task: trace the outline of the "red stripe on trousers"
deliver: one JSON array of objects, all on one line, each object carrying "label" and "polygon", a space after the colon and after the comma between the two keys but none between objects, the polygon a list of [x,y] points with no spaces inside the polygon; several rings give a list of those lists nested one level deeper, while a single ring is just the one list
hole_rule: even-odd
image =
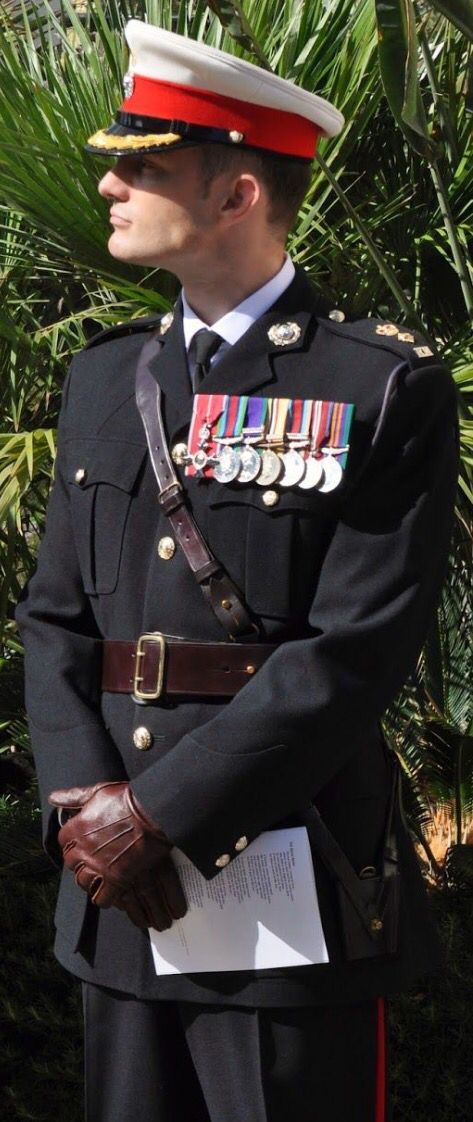
[{"label": "red stripe on trousers", "polygon": [[376,1105],[375,1122],[385,1122],[386,1084],[386,1058],[385,1035],[385,1005],[384,998],[377,998],[377,1065],[376,1088]]}]

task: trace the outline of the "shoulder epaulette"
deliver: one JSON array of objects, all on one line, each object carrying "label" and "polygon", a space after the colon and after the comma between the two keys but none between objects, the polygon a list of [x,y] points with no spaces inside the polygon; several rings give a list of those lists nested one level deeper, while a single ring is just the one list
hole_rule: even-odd
[{"label": "shoulder epaulette", "polygon": [[378,346],[389,350],[409,363],[412,368],[427,363],[442,363],[441,357],[431,347],[421,333],[416,330],[412,329],[373,317],[355,320],[342,320],[343,313],[339,313],[337,317],[332,313],[325,322],[327,328],[335,333],[344,337],[356,340],[369,346]]},{"label": "shoulder epaulette", "polygon": [[137,318],[137,319],[116,324],[99,332],[88,341],[84,349],[88,350],[104,342],[130,336],[137,333],[153,330],[159,327],[164,331],[166,330],[166,322],[170,314],[169,312],[164,315],[157,315]]}]

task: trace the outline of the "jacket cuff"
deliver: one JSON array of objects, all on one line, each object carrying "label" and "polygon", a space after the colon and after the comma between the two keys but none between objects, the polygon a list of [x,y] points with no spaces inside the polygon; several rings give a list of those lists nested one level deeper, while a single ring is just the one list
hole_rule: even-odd
[{"label": "jacket cuff", "polygon": [[[159,826],[174,845],[185,853],[206,879],[213,878],[265,829],[287,816],[288,784],[294,786],[294,764],[286,745],[281,744],[253,753],[232,754],[209,750],[187,734],[176,747],[152,767],[133,780],[130,787],[146,814]],[[271,822],[268,822],[267,806],[271,806]],[[261,800],[262,787],[266,798]]]}]

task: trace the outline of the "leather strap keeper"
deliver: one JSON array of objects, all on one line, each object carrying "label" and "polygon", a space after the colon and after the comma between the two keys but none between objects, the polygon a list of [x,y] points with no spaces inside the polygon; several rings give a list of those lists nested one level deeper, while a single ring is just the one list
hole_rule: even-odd
[{"label": "leather strap keeper", "polygon": [[162,696],[203,697],[232,697],[242,688],[276,648],[276,644],[257,644],[197,642],[164,636],[160,633],[147,633],[136,642],[106,640],[103,644],[102,691],[130,693],[141,703],[152,702]]}]

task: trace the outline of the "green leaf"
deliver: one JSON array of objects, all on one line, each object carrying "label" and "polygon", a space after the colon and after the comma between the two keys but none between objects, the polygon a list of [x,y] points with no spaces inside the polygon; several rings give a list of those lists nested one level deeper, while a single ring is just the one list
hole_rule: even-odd
[{"label": "green leaf", "polygon": [[418,77],[418,44],[414,8],[411,0],[375,0],[378,34],[378,49],[381,77],[388,102],[394,117],[414,151],[429,160],[435,159],[437,147],[430,138]]},{"label": "green leaf", "polygon": [[254,55],[264,69],[271,70],[272,68],[265,54],[256,38],[246,17],[241,4],[236,0],[208,0],[208,6],[217,16],[220,22],[227,32],[246,50]]},{"label": "green leaf", "polygon": [[473,43],[473,7],[472,0],[440,0],[429,0],[430,6],[446,17],[450,21]]}]

